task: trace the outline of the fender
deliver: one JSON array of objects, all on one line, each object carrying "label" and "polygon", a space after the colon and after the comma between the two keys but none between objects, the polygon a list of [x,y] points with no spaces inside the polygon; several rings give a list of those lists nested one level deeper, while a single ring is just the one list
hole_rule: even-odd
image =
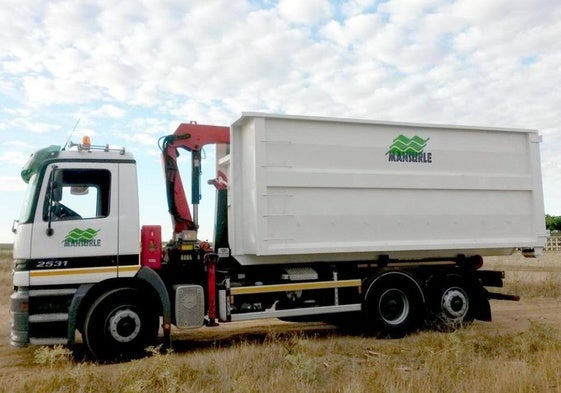
[{"label": "fender", "polygon": [[[152,288],[158,296],[159,302],[162,309],[165,345],[170,345],[169,337],[171,326],[171,302],[166,288],[164,283],[157,273],[147,267],[141,267],[134,278],[142,281],[146,285]],[[111,287],[119,287],[123,282],[118,279],[111,279],[112,283],[105,282],[94,284],[85,284],[80,286],[74,296],[69,307],[68,330],[68,344],[74,344],[75,340],[75,333],[81,310],[84,299],[89,295],[96,296],[91,291],[96,288],[102,291],[105,291],[98,286],[101,284],[107,290],[107,284]]]},{"label": "fender", "polygon": [[147,267],[142,267],[137,273],[136,277],[148,283],[158,294],[162,308],[162,326],[164,338],[164,348],[171,348],[171,304],[167,289],[164,283],[158,274],[153,270]]},{"label": "fender", "polygon": [[144,281],[150,285],[157,293],[159,297],[162,308],[163,318],[163,322],[164,326],[171,324],[171,304],[168,292],[164,283],[158,274],[153,270],[147,267],[142,267],[135,276]]},{"label": "fender", "polygon": [[415,278],[409,274],[402,271],[394,270],[388,270],[376,276],[372,279],[365,282],[368,286],[363,297],[363,301],[368,298],[369,293],[371,289],[375,287],[375,286],[380,280],[385,279],[389,276],[392,277],[402,277],[410,281],[416,288],[421,296],[421,299],[423,306],[426,302],[425,295],[423,290]]},{"label": "fender", "polygon": [[84,298],[89,291],[95,284],[85,284],[80,286],[72,299],[71,303],[69,307],[68,320],[68,344],[74,344],[75,340],[75,332],[77,327],[77,323],[80,307]]}]

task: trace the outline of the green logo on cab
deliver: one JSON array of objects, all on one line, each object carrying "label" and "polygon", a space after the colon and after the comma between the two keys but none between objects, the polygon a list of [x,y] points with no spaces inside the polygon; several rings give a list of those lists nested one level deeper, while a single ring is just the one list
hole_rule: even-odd
[{"label": "green logo on cab", "polygon": [[68,233],[63,241],[65,247],[101,247],[101,239],[98,239],[97,236],[100,230],[95,230],[91,228],[88,228],[84,230],[77,228],[75,228]]}]

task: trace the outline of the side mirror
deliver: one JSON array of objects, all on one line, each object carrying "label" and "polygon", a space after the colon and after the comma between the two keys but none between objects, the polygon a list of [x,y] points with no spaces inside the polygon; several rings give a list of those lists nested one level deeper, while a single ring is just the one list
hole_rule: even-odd
[{"label": "side mirror", "polygon": [[62,187],[63,183],[62,178],[63,173],[62,171],[55,168],[56,169],[53,169],[54,174],[53,177],[53,183],[51,184],[52,190],[52,200],[56,202],[60,202],[62,199]]},{"label": "side mirror", "polygon": [[12,233],[16,234],[17,232],[17,228],[19,224],[19,219],[18,221],[17,219],[13,221],[12,228]]},{"label": "side mirror", "polygon": [[58,168],[55,164],[52,168],[52,171],[49,177],[47,192],[46,206],[48,217],[48,226],[46,232],[47,236],[52,236],[54,232],[52,228],[52,207],[54,202],[59,202],[62,198],[62,171],[58,170]]}]

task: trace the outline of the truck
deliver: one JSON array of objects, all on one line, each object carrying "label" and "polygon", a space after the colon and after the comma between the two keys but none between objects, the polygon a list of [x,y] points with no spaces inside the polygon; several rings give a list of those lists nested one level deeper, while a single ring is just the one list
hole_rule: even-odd
[{"label": "truck", "polygon": [[[12,346],[74,344],[80,337],[91,356],[99,360],[141,356],[144,348],[158,342],[171,346],[172,328],[191,329],[233,322],[277,318],[292,321],[322,321],[351,324],[376,337],[400,337],[425,327],[451,331],[475,320],[491,321],[490,299],[517,300],[517,296],[488,290],[503,285],[504,272],[483,269],[484,257],[522,252],[526,256],[540,255],[546,238],[539,149],[540,137],[536,130],[412,123],[251,113],[244,113],[229,127],[182,123],[173,134],[160,138],[168,206],[174,236],[164,243],[161,225],[140,225],[136,160],[126,149],[92,144],[88,137],[68,147],[50,146],[33,153],[20,174],[28,186],[19,218],[15,223],[13,290],[10,300]],[[213,242],[198,240],[202,148],[208,145],[216,146],[216,177],[207,181],[216,187]],[[188,199],[179,171],[178,156],[183,149],[191,153],[191,195]]]}]

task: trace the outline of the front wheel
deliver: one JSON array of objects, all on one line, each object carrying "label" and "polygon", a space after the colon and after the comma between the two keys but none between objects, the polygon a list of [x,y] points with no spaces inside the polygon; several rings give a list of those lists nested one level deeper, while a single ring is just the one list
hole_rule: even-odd
[{"label": "front wheel", "polygon": [[133,288],[113,289],[99,297],[91,306],[86,315],[83,331],[84,335],[84,340],[88,350],[92,356],[100,360],[112,360],[120,358],[132,358],[141,356],[145,348],[155,342],[157,336],[159,321],[158,313],[148,302],[144,301],[139,291]]}]

